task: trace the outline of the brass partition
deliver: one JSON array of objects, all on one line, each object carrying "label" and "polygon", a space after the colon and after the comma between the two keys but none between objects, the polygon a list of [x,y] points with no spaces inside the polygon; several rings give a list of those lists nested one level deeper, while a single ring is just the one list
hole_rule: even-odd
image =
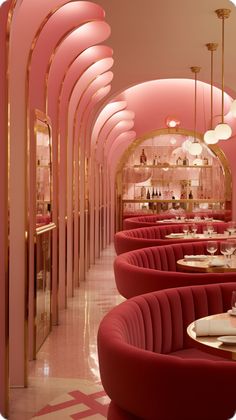
[{"label": "brass partition", "polygon": [[53,223],[48,224],[48,225],[37,228],[35,236],[35,289],[36,293],[35,300],[35,356],[51,330],[51,302],[52,280],[52,232],[57,226]]},{"label": "brass partition", "polygon": [[[121,157],[116,169],[115,207],[115,225],[116,231],[122,229],[123,223],[123,209],[125,204],[132,204],[134,208],[136,203],[144,204],[148,202],[148,213],[150,208],[152,209],[151,213],[158,213],[163,210],[167,210],[176,205],[188,211],[195,210],[199,206],[206,204],[209,209],[223,209],[228,211],[232,211],[232,177],[231,170],[225,155],[218,145],[206,145],[203,141],[203,136],[197,132],[196,135],[200,143],[202,142],[213,157],[218,159],[224,179],[224,183],[223,187],[224,191],[224,196],[222,200],[214,197],[209,197],[193,200],[192,198],[188,199],[166,200],[158,198],[154,200],[150,199],[131,199],[124,198],[123,193],[123,185],[122,173],[129,159],[136,149],[141,146],[142,143],[149,139],[167,134],[189,136],[194,137],[195,133],[192,131],[182,129],[168,128],[153,131],[133,141],[131,145],[126,150]],[[152,164],[145,166],[145,168],[152,168]],[[138,170],[139,164],[132,166]],[[202,166],[202,168],[207,168],[207,166]],[[171,168],[170,164],[167,168]],[[174,165],[172,165],[172,171],[173,169]]]}]

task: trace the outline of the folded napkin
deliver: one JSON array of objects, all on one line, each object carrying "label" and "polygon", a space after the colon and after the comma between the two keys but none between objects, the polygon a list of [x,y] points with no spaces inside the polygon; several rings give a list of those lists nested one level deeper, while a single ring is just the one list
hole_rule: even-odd
[{"label": "folded napkin", "polygon": [[225,266],[225,262],[221,259],[217,258],[219,259],[216,258],[214,259],[209,261],[209,267],[221,267]]},{"label": "folded napkin", "polygon": [[210,257],[207,255],[185,255],[184,258],[184,260],[189,261],[201,261],[206,260]]},{"label": "folded napkin", "polygon": [[177,237],[183,238],[184,236],[184,234],[182,233],[172,233],[168,236],[174,237],[172,238]]},{"label": "folded napkin", "polygon": [[195,328],[196,336],[209,336],[230,335],[236,335],[236,319],[231,319],[234,317],[229,317],[231,318],[219,319],[207,319],[203,318],[195,321]]}]

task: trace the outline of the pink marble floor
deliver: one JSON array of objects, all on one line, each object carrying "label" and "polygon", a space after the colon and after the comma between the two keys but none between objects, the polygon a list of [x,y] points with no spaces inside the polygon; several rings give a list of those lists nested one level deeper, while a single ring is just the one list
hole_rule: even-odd
[{"label": "pink marble floor", "polygon": [[[10,389],[10,420],[26,420],[30,419],[51,401],[55,402],[71,398],[69,393],[78,390],[86,393],[89,387],[91,393],[102,392],[100,381],[96,344],[97,340],[97,332],[100,321],[110,309],[124,300],[119,294],[116,288],[113,271],[113,261],[115,254],[113,245],[103,251],[101,257],[89,271],[86,281],[81,283],[80,287],[76,290],[75,297],[68,300],[68,308],[60,313],[60,325],[55,327],[39,351],[36,361],[30,362],[29,367],[29,387],[24,389]],[[59,417],[58,413],[49,417],[57,419],[67,417]]]}]

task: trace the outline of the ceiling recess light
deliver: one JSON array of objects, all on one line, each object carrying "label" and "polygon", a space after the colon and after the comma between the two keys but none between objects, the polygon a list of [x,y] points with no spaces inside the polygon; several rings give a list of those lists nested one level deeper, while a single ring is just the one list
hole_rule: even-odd
[{"label": "ceiling recess light", "polygon": [[170,128],[175,128],[179,126],[180,122],[176,117],[167,117],[166,120],[166,126]]}]

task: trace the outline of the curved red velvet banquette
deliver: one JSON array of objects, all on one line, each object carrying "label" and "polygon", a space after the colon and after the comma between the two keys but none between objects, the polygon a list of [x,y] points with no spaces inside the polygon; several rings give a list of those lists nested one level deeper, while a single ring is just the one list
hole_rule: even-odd
[{"label": "curved red velvet banquette", "polygon": [[[136,249],[147,247],[165,245],[175,243],[185,242],[189,242],[189,239],[182,238],[181,240],[173,238],[169,239],[165,238],[166,235],[170,235],[172,233],[183,233],[183,224],[179,223],[177,224],[172,224],[161,226],[160,225],[126,230],[117,232],[114,237],[114,244],[116,252],[118,255],[122,253],[127,252],[131,250]],[[226,222],[218,222],[216,223],[210,223],[213,227],[215,232],[219,233],[223,233],[227,229],[228,225]],[[197,233],[202,233],[207,224],[202,222],[196,224],[197,229]],[[194,241],[199,239],[190,238]]]},{"label": "curved red velvet banquette", "polygon": [[209,273],[190,273],[177,271],[177,260],[184,258],[185,255],[198,255],[207,254],[206,247],[207,241],[181,243],[156,247],[144,248],[135,250],[118,255],[114,261],[114,269],[116,285],[120,294],[126,298],[162,289],[201,284],[207,284],[225,282],[236,282],[236,272],[217,273],[213,272]]},{"label": "curved red velvet banquette", "polygon": [[108,412],[108,420],[226,420],[232,417],[236,409],[236,394],[235,390],[236,362],[224,359],[197,349],[186,333],[187,326],[196,319],[212,314],[224,312],[230,308],[231,293],[235,288],[235,283],[194,286],[159,291],[136,297],[122,303],[109,312],[101,322],[98,333],[98,346],[99,364],[102,384],[111,401]]},{"label": "curved red velvet banquette", "polygon": [[[141,227],[155,226],[158,222],[164,220],[171,219],[175,217],[176,216],[170,213],[166,214],[147,215],[128,218],[126,218],[123,222],[123,228],[124,230],[129,229],[133,229]],[[227,221],[231,220],[231,216],[230,218],[231,213],[229,214],[225,212],[200,213],[198,212],[196,213],[192,212],[194,213],[184,213],[183,215],[187,218],[193,218],[196,216],[198,216],[202,218],[207,217],[211,217],[218,220]],[[167,224],[168,222],[169,221],[164,222]],[[181,217],[182,215],[183,214],[180,214]]]}]

